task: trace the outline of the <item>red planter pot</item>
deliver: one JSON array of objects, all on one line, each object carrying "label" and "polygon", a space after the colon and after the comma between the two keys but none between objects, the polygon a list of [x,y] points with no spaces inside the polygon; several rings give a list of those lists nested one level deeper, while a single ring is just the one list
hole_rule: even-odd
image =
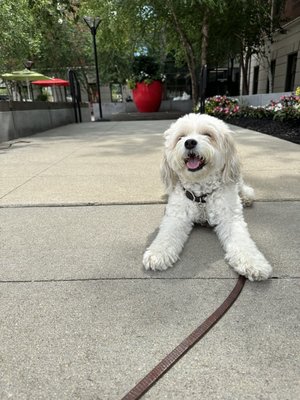
[{"label": "red planter pot", "polygon": [[133,99],[139,112],[156,112],[159,110],[162,98],[163,88],[161,81],[154,81],[149,84],[141,83],[137,83],[135,89],[133,89]]}]

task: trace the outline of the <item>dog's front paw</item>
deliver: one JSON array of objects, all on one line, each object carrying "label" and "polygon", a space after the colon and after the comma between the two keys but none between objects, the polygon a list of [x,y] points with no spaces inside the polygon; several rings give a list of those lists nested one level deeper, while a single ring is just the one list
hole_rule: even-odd
[{"label": "dog's front paw", "polygon": [[150,248],[144,253],[143,260],[143,264],[146,270],[165,270],[168,268],[173,266],[174,262],[176,262],[178,258],[176,255],[165,251],[153,250]]},{"label": "dog's front paw", "polygon": [[265,280],[271,277],[272,273],[272,268],[271,266],[261,253],[254,255],[245,255],[241,253],[237,253],[233,255],[226,255],[226,260],[233,268],[238,274],[243,275],[251,281],[256,281]]}]

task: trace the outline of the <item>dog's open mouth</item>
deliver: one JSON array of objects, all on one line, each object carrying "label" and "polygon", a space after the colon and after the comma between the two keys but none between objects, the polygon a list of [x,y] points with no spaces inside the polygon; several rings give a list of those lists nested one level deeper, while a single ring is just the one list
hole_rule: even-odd
[{"label": "dog's open mouth", "polygon": [[199,170],[203,168],[205,164],[205,159],[194,154],[195,153],[190,153],[186,159],[185,158],[185,163],[189,171],[195,171]]}]

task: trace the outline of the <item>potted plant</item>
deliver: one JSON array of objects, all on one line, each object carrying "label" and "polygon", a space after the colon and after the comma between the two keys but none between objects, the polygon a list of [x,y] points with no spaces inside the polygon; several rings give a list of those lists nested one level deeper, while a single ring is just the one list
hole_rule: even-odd
[{"label": "potted plant", "polygon": [[139,112],[155,112],[159,110],[162,98],[163,88],[162,83],[165,79],[164,75],[160,73],[158,64],[151,56],[141,55],[134,58],[132,65],[132,76],[126,81],[133,94],[133,99]]}]

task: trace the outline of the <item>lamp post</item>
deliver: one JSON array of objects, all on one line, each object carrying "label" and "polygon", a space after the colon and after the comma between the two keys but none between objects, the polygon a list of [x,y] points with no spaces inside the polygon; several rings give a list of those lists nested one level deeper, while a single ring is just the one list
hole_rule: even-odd
[{"label": "lamp post", "polygon": [[[27,91],[28,99],[31,99],[31,96],[33,101],[33,91],[31,83],[30,84],[28,80],[27,81]],[[29,60],[27,60],[27,61],[23,63],[24,67],[30,71],[34,63],[33,61]],[[31,95],[30,97],[30,93],[31,91]]]},{"label": "lamp post", "polygon": [[103,119],[101,103],[100,86],[99,74],[98,65],[97,53],[96,42],[96,35],[97,29],[101,21],[99,17],[93,17],[85,16],[84,19],[85,22],[90,29],[93,39],[94,56],[95,60],[96,73],[96,77],[98,96],[99,112],[100,116],[100,120],[102,120]]}]

